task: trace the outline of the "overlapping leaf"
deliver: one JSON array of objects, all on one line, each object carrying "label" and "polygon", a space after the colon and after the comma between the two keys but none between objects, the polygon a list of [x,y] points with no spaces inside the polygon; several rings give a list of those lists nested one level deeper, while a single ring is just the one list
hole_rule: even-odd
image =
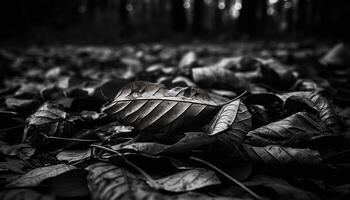
[{"label": "overlapping leaf", "polygon": [[341,129],[342,125],[342,121],[338,115],[335,111],[332,104],[324,97],[319,94],[320,93],[314,92],[290,92],[292,93],[287,93],[280,95],[279,95],[283,100],[287,100],[289,97],[296,96],[305,98],[305,99],[309,100],[313,103],[312,107],[318,111],[318,114],[321,120],[325,122],[327,125],[333,132],[338,134]]},{"label": "overlapping leaf", "polygon": [[182,88],[178,87],[168,91],[164,86],[145,82],[134,82],[127,85],[118,93],[113,102],[103,108],[103,111],[110,115],[122,124],[134,126],[138,130],[165,132],[179,130],[193,130],[206,124],[220,107],[202,90],[191,88]]},{"label": "overlapping leaf", "polygon": [[171,145],[162,144],[158,143],[150,142],[145,142],[141,143],[141,142],[131,144],[123,147],[125,149],[132,149],[139,152],[151,155],[181,155],[190,154],[191,152],[192,151],[197,150],[206,145],[213,143],[216,139],[205,134],[206,133],[198,132],[189,132],[185,134],[185,135],[182,139],[175,143]]},{"label": "overlapping leaf", "polygon": [[24,187],[27,186],[36,186],[42,181],[48,178],[53,177],[73,169],[75,169],[75,167],[70,165],[62,164],[58,164],[56,165],[52,165],[50,166],[37,168],[21,176],[17,179],[9,183],[8,186]]},{"label": "overlapping leaf", "polygon": [[196,168],[196,169],[189,170],[177,173],[161,179],[155,180],[159,188],[167,191],[176,192],[181,192],[190,191],[202,188],[208,186],[220,184],[221,182],[220,180],[214,172],[210,170],[200,168]]},{"label": "overlapping leaf", "polygon": [[241,149],[245,156],[245,159],[257,164],[264,164],[270,166],[306,166],[317,165],[321,163],[322,159],[320,154],[318,151],[309,149],[302,149],[296,148],[284,147],[273,145],[262,147],[256,147],[248,145],[244,145]]},{"label": "overlapping leaf", "polygon": [[284,119],[266,125],[250,131],[247,134],[244,142],[251,145],[256,146],[276,145],[291,146],[296,146],[312,137],[312,136],[329,135],[331,134],[324,123],[315,117],[305,112],[298,112]]},{"label": "overlapping leaf", "polygon": [[[100,200],[123,199],[142,199],[146,200],[159,199],[205,199],[219,200],[233,199],[225,196],[210,195],[194,192],[188,192],[180,194],[176,194],[162,193],[155,190],[149,187],[145,182],[138,178],[127,170],[123,168],[113,165],[106,163],[96,163],[86,168],[89,172],[87,180],[88,180],[88,185],[92,195],[92,199]],[[179,178],[179,183],[176,183],[176,187],[179,186],[185,186]],[[159,186],[159,189],[165,189],[166,187]],[[166,181],[161,183],[169,183],[167,179],[163,179]],[[174,189],[168,185],[168,189]],[[189,185],[187,185],[188,187],[195,188]]]},{"label": "overlapping leaf", "polygon": [[245,136],[251,128],[251,115],[245,105],[238,99],[223,106],[216,116],[214,118],[209,127],[208,131],[207,131],[209,135],[213,135],[220,134],[220,137],[231,137],[239,143],[243,140]]},{"label": "overlapping leaf", "polygon": [[37,134],[42,133],[48,136],[63,136],[67,135],[70,131],[71,127],[71,123],[67,119],[69,114],[62,110],[57,106],[53,104],[46,103],[39,108],[36,112],[27,119],[27,125],[24,133],[23,140],[31,138],[32,143],[36,143],[35,138]]}]

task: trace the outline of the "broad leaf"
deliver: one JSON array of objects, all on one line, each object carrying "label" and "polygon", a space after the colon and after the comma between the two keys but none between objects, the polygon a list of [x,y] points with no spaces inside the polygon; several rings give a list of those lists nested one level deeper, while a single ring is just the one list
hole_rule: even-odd
[{"label": "broad leaf", "polygon": [[202,90],[191,88],[181,88],[179,87],[168,90],[162,85],[145,82],[134,82],[127,85],[118,93],[113,102],[103,108],[103,111],[110,115],[119,122],[125,125],[130,125],[134,127],[138,130],[164,132],[168,132],[172,130],[186,130],[191,131],[206,124],[219,108],[217,104]]},{"label": "broad leaf", "polygon": [[173,192],[181,192],[190,191],[213,185],[221,184],[220,180],[214,172],[210,170],[200,168],[196,168],[196,169],[189,170],[177,173],[172,175],[155,181],[160,189]]},{"label": "broad leaf", "polygon": [[17,179],[9,183],[7,186],[16,187],[20,187],[35,186],[39,185],[40,182],[48,178],[53,177],[73,169],[75,169],[75,167],[70,165],[62,164],[58,164],[56,165],[52,165],[50,166],[37,168],[21,176]]},{"label": "broad leaf", "polygon": [[286,146],[295,146],[309,139],[313,136],[325,135],[329,135],[331,134],[324,123],[314,116],[309,114],[305,112],[298,112],[284,119],[266,125],[258,128],[254,130],[249,131],[244,141],[246,143],[255,146],[261,146],[272,145],[276,144]]},{"label": "broad leaf", "polygon": [[245,105],[238,99],[223,106],[211,123],[207,132],[210,135],[223,134],[222,137],[230,137],[234,138],[238,143],[242,141],[247,133],[251,128],[251,115]]}]

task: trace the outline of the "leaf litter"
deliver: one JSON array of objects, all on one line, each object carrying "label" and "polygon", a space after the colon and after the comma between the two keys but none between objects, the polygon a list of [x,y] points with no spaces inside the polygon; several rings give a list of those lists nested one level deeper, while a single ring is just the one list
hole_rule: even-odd
[{"label": "leaf litter", "polygon": [[[0,146],[0,198],[5,199],[210,199],[349,199],[349,157],[350,126],[348,113],[350,100],[349,80],[344,78],[350,74],[346,68],[350,59],[349,49],[343,44],[339,44],[325,52],[317,51],[311,56],[309,47],[292,43],[281,46],[259,46],[238,44],[221,46],[192,44],[175,46],[152,44],[138,46],[104,47],[87,47],[71,46],[36,48],[32,47],[12,53],[13,49],[1,50],[10,56],[6,67],[18,73],[4,74],[0,86]],[[279,59],[278,47],[289,55],[288,60]],[[26,60],[38,60],[38,65],[29,65]],[[60,63],[55,57],[59,57],[65,61]]]}]

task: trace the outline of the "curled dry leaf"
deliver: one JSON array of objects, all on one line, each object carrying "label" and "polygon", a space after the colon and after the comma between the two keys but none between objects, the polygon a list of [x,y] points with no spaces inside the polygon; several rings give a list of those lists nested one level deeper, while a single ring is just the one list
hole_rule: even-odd
[{"label": "curled dry leaf", "polygon": [[119,122],[125,125],[130,125],[134,127],[138,130],[151,131],[166,132],[178,130],[191,131],[208,123],[211,118],[220,107],[202,90],[193,88],[184,88],[178,87],[168,90],[162,85],[139,81],[141,82],[134,82],[127,85],[118,93],[113,102],[103,108],[104,112],[111,116]]},{"label": "curled dry leaf", "polygon": [[161,179],[155,180],[155,181],[158,185],[159,189],[161,189],[172,192],[181,192],[190,191],[213,185],[221,184],[220,180],[214,172],[210,170],[200,168],[196,168],[196,169],[189,170],[177,173]]},{"label": "curled dry leaf", "polygon": [[322,96],[317,92],[292,92],[290,93],[286,93],[278,96],[285,101],[290,97],[294,96],[306,98],[304,99],[309,100],[313,103],[312,106],[313,108],[318,111],[318,115],[320,119],[326,123],[327,127],[331,129],[333,132],[338,134],[341,131],[342,127],[342,123],[341,119],[336,112],[333,106],[326,98]]},{"label": "curled dry leaf", "polygon": [[67,121],[68,113],[62,110],[56,105],[48,103],[43,104],[36,112],[27,119],[27,125],[24,133],[23,140],[30,139],[33,144],[37,144],[37,141],[35,141],[36,135],[40,133],[43,133],[48,136],[65,136],[70,131],[71,127],[71,122]]},{"label": "curled dry leaf", "polygon": [[75,167],[70,165],[62,164],[58,164],[56,165],[52,165],[50,166],[37,168],[21,176],[17,179],[11,182],[6,186],[11,187],[22,187],[35,186],[39,185],[40,182],[48,178],[53,177],[73,169],[75,169]]},{"label": "curled dry leaf", "polygon": [[249,131],[244,141],[246,143],[255,146],[277,145],[288,146],[297,146],[298,144],[307,140],[314,136],[327,135],[332,134],[328,130],[325,124],[316,117],[305,112],[298,112],[284,119],[266,125],[253,130]]},{"label": "curled dry leaf", "polygon": [[207,132],[210,135],[214,135],[221,134],[217,137],[223,137],[222,140],[226,137],[231,137],[239,143],[243,140],[245,136],[251,128],[252,123],[251,122],[251,115],[245,105],[238,99],[223,106],[211,123]]}]

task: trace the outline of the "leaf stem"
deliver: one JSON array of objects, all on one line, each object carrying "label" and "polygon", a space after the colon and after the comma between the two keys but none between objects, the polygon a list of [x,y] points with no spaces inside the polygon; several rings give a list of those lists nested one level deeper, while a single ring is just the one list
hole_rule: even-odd
[{"label": "leaf stem", "polygon": [[212,164],[206,161],[196,157],[192,157],[191,155],[190,159],[201,163],[206,165],[215,170],[233,182],[244,190],[248,193],[253,197],[258,200],[261,200],[264,199],[257,194],[251,190],[243,184],[228,174]]}]

